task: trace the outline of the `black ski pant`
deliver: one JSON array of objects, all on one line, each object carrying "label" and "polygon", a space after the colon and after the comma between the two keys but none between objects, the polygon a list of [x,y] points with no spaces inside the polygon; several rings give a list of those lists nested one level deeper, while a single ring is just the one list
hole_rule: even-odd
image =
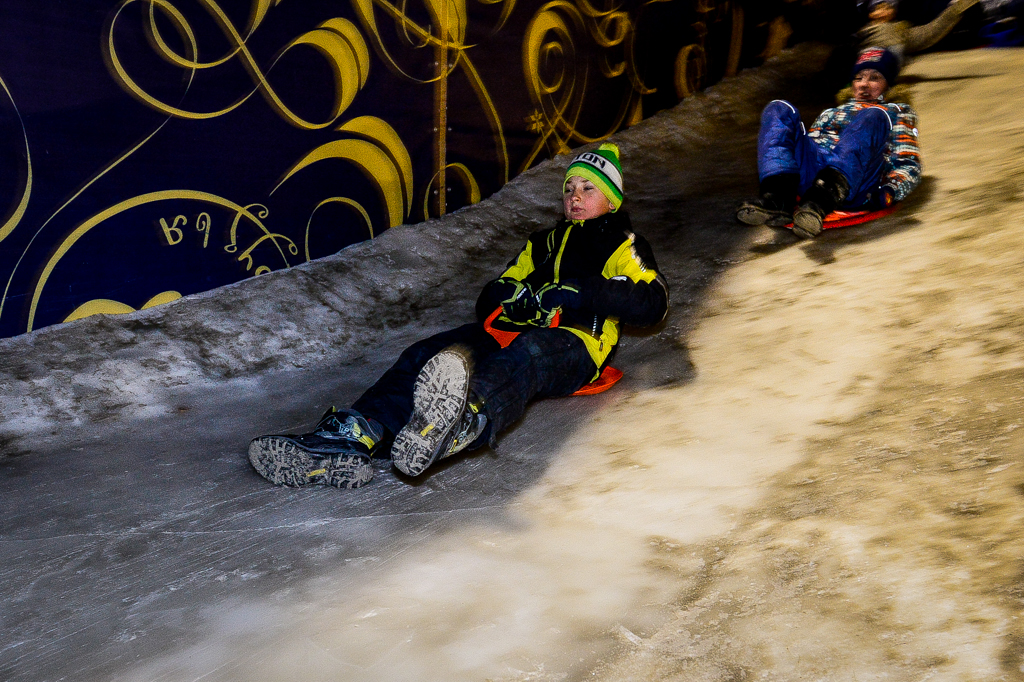
[{"label": "black ski pant", "polygon": [[470,350],[474,368],[470,383],[470,391],[484,403],[484,413],[488,419],[488,429],[471,447],[482,445],[519,419],[530,401],[539,398],[569,395],[594,379],[598,370],[583,341],[571,332],[556,328],[536,328],[521,334],[504,350],[480,323],[472,323],[434,335],[407,348],[390,369],[352,405],[353,409],[385,426],[393,437],[408,422],[413,410],[413,392],[417,376],[428,360],[448,346],[460,344]]}]

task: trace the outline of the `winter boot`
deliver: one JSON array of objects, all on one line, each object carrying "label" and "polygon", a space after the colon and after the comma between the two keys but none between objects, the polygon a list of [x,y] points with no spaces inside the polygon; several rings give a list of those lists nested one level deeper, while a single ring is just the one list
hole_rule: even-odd
[{"label": "winter boot", "polygon": [[767,177],[760,183],[760,198],[742,203],[737,212],[737,219],[742,223],[753,226],[767,225],[773,227],[784,227],[792,222],[794,208],[799,178],[798,174],[781,174]]},{"label": "winter boot", "polygon": [[323,416],[312,433],[300,435],[268,435],[255,438],[249,445],[249,460],[258,473],[275,484],[293,487],[317,485],[330,485],[340,488],[357,488],[370,481],[374,473],[370,459],[384,437],[384,428],[374,420],[366,418],[354,410],[336,410],[332,407]]},{"label": "winter boot", "polygon": [[805,239],[812,238],[821,233],[825,218],[839,207],[849,194],[850,186],[845,176],[835,168],[827,167],[819,172],[803,197],[793,217],[793,232],[798,236]]},{"label": "winter boot", "polygon": [[460,452],[468,447],[483,434],[488,424],[488,419],[484,411],[484,402],[471,392],[459,424],[455,431],[455,437],[447,452],[440,458]]},{"label": "winter boot", "polygon": [[452,346],[441,351],[427,362],[418,376],[414,388],[413,403],[414,409],[409,421],[396,437],[391,450],[392,461],[398,470],[410,476],[418,476],[436,461],[462,450],[478,437],[486,426],[486,418],[478,403],[475,408],[469,397],[469,385],[472,372],[472,362],[468,349],[461,346]]}]

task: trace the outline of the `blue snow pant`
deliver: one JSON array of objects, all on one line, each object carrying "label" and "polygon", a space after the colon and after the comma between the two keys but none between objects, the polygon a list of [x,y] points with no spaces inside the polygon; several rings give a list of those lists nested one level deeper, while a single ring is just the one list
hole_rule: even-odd
[{"label": "blue snow pant", "polygon": [[399,432],[410,419],[413,409],[413,391],[418,374],[429,359],[448,346],[459,343],[470,350],[474,367],[469,390],[484,402],[488,428],[470,447],[478,447],[519,419],[530,401],[539,398],[569,395],[594,379],[597,368],[583,341],[571,332],[556,328],[537,328],[520,334],[505,349],[478,323],[472,323],[437,334],[414,344],[405,350],[391,368],[353,404],[352,408],[384,425],[393,436]]},{"label": "blue snow pant", "polygon": [[849,183],[850,192],[843,206],[847,208],[859,208],[868,203],[878,188],[884,160],[884,152],[889,140],[892,124],[888,113],[879,107],[869,107],[857,112],[840,136],[839,142],[832,151],[818,144],[806,134],[798,111],[791,103],[776,99],[763,110],[758,141],[758,158],[759,180],[778,174],[799,174],[798,194],[804,195],[819,171],[829,166],[842,173]]}]

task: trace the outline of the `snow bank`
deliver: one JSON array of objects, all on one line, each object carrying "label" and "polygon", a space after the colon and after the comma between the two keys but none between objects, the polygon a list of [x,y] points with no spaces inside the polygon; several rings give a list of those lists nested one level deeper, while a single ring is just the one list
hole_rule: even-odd
[{"label": "snow bank", "polygon": [[[99,420],[144,418],[171,411],[174,395],[238,378],[251,378],[296,366],[313,371],[359,358],[394,333],[418,330],[427,333],[471,320],[473,303],[481,286],[498,272],[531,231],[550,224],[560,213],[560,179],[570,157],[564,156],[543,163],[514,179],[495,195],[478,204],[426,223],[392,228],[373,240],[352,246],[332,256],[153,308],[121,316],[99,315],[0,341],[0,442],[8,453],[17,438],[57,432],[62,424],[80,425]],[[694,145],[725,133],[738,118],[757,117],[766,97],[820,69],[828,53],[823,46],[801,46],[724,82],[613,137],[622,149],[631,198],[687,189],[661,186],[656,156],[665,139]],[[694,162],[688,181],[698,185],[708,163]],[[726,155],[715,163],[736,163]]]}]

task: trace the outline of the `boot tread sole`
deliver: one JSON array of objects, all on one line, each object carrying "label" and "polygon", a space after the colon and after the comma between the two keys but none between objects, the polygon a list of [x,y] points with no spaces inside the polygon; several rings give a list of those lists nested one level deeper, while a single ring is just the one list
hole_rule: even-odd
[{"label": "boot tread sole", "polygon": [[446,453],[466,405],[468,396],[470,368],[468,355],[461,350],[449,349],[437,354],[426,363],[416,379],[413,398],[413,412],[408,423],[397,435],[392,446],[392,461],[398,470],[409,476],[418,476]]},{"label": "boot tread sole", "polygon": [[357,488],[369,482],[373,475],[373,467],[368,457],[355,453],[341,453],[328,456],[317,456],[302,447],[292,438],[286,435],[267,435],[254,438],[249,445],[248,456],[253,467],[260,475],[275,484],[290,487],[303,487],[325,485],[341,488]]},{"label": "boot tread sole", "polygon": [[799,236],[806,239],[814,238],[822,232],[823,224],[821,217],[814,212],[809,210],[805,211],[798,210],[794,215],[793,220],[793,232]]},{"label": "boot tread sole", "polygon": [[744,224],[751,226],[756,226],[767,225],[771,227],[784,227],[792,221],[792,215],[784,211],[778,211],[772,210],[753,204],[748,203],[742,205],[737,212],[737,219]]}]

